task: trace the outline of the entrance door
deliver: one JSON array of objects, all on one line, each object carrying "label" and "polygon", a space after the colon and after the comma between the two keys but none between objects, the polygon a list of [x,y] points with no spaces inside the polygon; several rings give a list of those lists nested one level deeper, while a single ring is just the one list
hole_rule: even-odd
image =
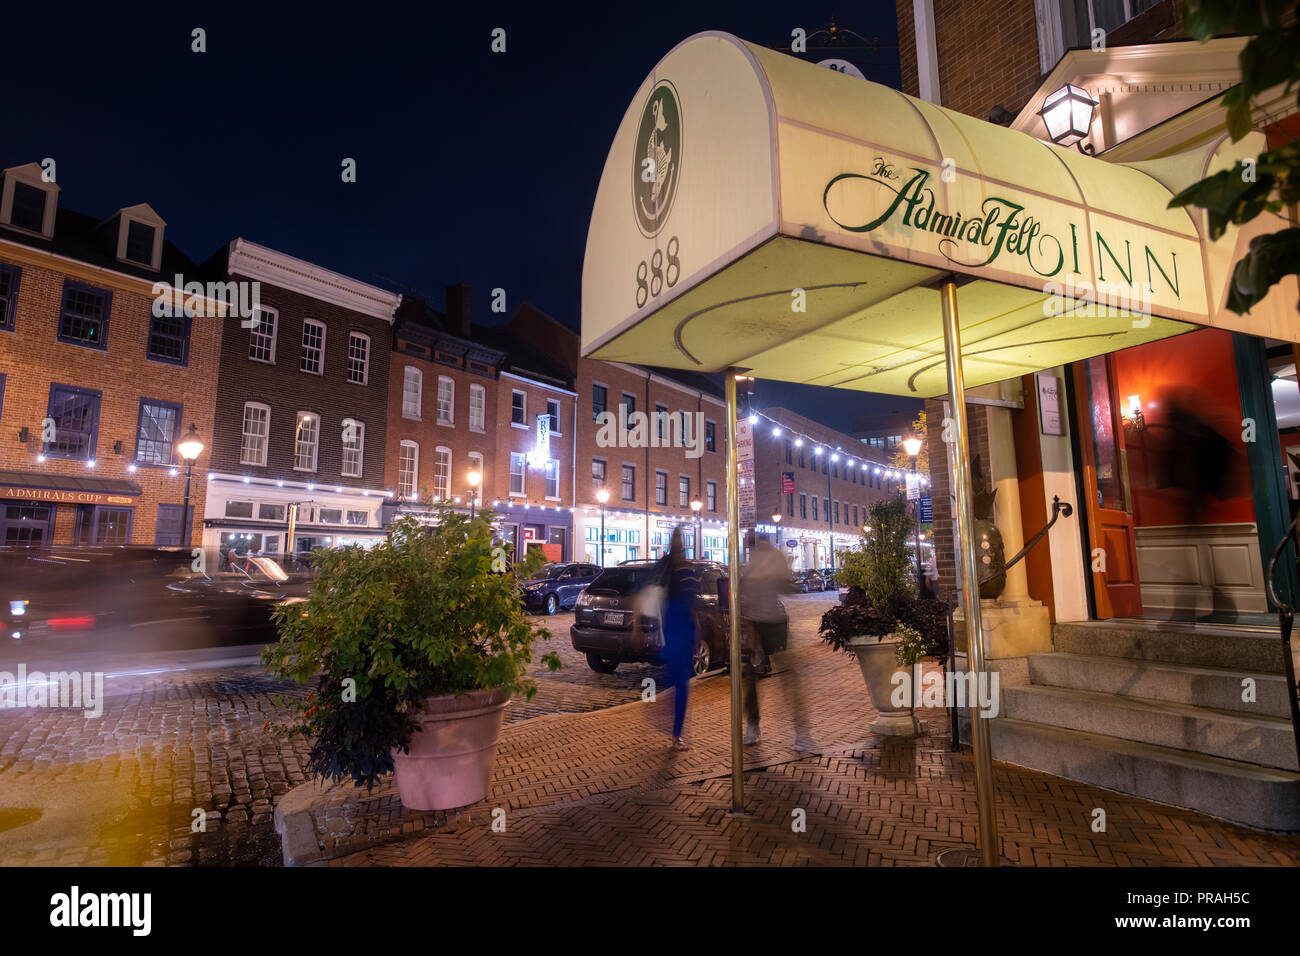
[{"label": "entrance door", "polygon": [[1076,402],[1076,425],[1081,453],[1089,532],[1093,554],[1086,557],[1092,570],[1097,618],[1141,616],[1142,606],[1137,568],[1132,499],[1127,466],[1127,457],[1110,356],[1099,356],[1073,365]]}]

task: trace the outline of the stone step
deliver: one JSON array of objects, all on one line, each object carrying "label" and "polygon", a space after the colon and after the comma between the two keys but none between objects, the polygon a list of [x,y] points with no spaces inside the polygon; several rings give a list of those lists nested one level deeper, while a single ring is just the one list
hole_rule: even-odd
[{"label": "stone step", "polygon": [[1300,831],[1300,774],[1116,738],[1002,717],[990,721],[992,756],[997,760],[1154,801],[1203,813],[1240,825],[1274,831]]},{"label": "stone step", "polygon": [[1159,621],[1086,621],[1053,624],[1053,646],[1056,651],[1083,656],[1110,657],[1208,667],[1231,668],[1257,674],[1283,674],[1282,647],[1279,632],[1256,628],[1183,624]]},{"label": "stone step", "polygon": [[[1215,668],[1108,657],[1087,656],[1065,653],[1029,654],[1027,667],[1032,685],[1061,687],[1238,712],[1248,715],[1290,718],[1285,677],[1279,675],[1251,673],[1236,669]],[[1243,702],[1243,680],[1253,678],[1255,703]]]},{"label": "stone step", "polygon": [[1286,770],[1298,770],[1295,741],[1290,720],[1276,717],[1252,716],[1207,708],[1065,688],[1028,685],[1002,688],[1001,715],[1015,719]]}]

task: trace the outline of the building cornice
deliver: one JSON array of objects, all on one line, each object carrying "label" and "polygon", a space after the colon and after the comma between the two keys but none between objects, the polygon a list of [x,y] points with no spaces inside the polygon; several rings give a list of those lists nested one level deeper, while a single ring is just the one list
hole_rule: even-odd
[{"label": "building cornice", "polygon": [[327,302],[358,313],[385,320],[391,325],[402,296],[237,237],[230,245],[227,268],[228,272]]},{"label": "building cornice", "polygon": [[508,378],[553,391],[568,395],[577,398],[577,392],[536,379],[520,375],[516,373],[504,371],[499,373],[501,378]]}]

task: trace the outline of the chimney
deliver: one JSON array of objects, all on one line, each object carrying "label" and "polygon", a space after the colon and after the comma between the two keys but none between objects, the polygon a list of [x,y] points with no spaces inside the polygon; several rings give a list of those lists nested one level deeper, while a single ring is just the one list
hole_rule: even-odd
[{"label": "chimney", "polygon": [[470,288],[467,284],[462,282],[446,287],[446,317],[452,333],[466,339],[472,338],[472,326],[470,296]]}]

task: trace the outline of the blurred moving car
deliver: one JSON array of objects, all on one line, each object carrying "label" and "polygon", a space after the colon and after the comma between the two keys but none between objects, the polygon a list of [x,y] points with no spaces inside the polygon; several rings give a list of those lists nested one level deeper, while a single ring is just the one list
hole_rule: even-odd
[{"label": "blurred moving car", "polygon": [[830,568],[826,568],[819,570],[823,580],[823,590],[838,590],[837,572],[836,569]]},{"label": "blurred moving car", "polygon": [[535,577],[521,582],[522,596],[525,608],[531,612],[542,612],[552,616],[562,608],[572,607],[578,600],[583,590],[597,578],[601,571],[600,567],[584,563],[566,563],[558,562],[545,565]]},{"label": "blurred moving car", "polygon": [[[644,601],[647,587],[662,587],[662,567],[656,562],[637,562],[606,569],[586,589],[575,605],[575,622],[570,629],[572,647],[586,655],[590,669],[603,673],[613,672],[621,662],[662,664],[664,642],[660,613],[648,614]],[[727,581],[727,567],[715,562],[691,559],[686,565],[698,581],[700,595],[696,609],[696,632],[692,658],[693,673],[698,676],[727,663],[730,648],[728,611],[725,600],[720,600],[720,583]]]},{"label": "blurred moving car", "polygon": [[306,601],[312,584],[310,572],[297,570],[290,574],[276,557],[260,555],[231,555],[223,570],[211,573],[195,572],[184,574],[166,587],[171,593],[189,598],[185,605],[211,626],[219,643],[223,645],[269,642],[276,638],[276,629],[271,616],[274,608],[282,604],[292,605]]},{"label": "blurred moving car", "polygon": [[796,571],[792,572],[791,585],[793,590],[804,593],[816,591],[821,591],[825,589],[825,583],[819,571],[811,570]]}]

